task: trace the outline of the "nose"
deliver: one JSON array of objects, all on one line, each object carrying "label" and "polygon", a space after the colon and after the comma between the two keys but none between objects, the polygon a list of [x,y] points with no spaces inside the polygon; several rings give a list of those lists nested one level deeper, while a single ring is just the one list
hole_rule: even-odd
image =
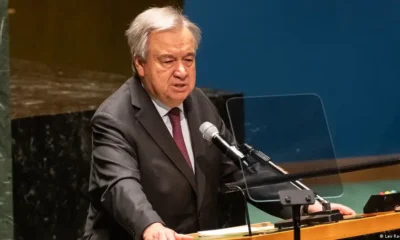
[{"label": "nose", "polygon": [[187,77],[188,73],[186,67],[183,63],[184,62],[179,61],[176,68],[174,72],[174,76],[177,78],[181,79],[185,79]]}]

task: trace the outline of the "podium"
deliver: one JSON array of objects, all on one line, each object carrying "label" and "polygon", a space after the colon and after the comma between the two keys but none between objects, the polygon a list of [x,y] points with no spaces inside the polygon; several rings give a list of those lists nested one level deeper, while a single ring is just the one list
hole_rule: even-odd
[{"label": "podium", "polygon": [[[347,218],[338,222],[323,224],[312,226],[306,226],[301,228],[301,239],[314,240],[345,239],[357,239],[357,237],[361,237],[373,234],[379,234],[368,239],[400,239],[400,212],[390,211],[392,212],[385,212],[370,214],[363,214]],[[287,230],[278,230],[274,232],[266,233],[250,236],[239,236],[223,238],[224,237],[217,237],[214,239],[235,240],[293,240],[293,232],[292,228]],[[190,234],[196,239],[203,239],[197,235],[199,234]],[[264,224],[272,224],[270,223],[258,223],[251,226],[256,226]]]}]

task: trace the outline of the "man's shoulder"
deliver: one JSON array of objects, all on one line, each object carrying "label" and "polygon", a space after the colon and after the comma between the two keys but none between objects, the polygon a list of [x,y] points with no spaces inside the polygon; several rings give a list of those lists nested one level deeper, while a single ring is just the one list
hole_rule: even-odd
[{"label": "man's shoulder", "polygon": [[126,111],[130,108],[131,104],[131,100],[130,93],[129,83],[132,79],[130,78],[117,89],[99,105],[93,116],[93,118],[101,114],[105,114],[113,116],[118,116],[119,112]]},{"label": "man's shoulder", "polygon": [[209,117],[213,115],[217,117],[219,117],[219,113],[215,105],[211,99],[204,90],[204,89],[196,87],[192,92],[191,95],[191,107],[197,110],[198,111],[200,111],[202,116]]},{"label": "man's shoulder", "polygon": [[194,101],[199,104],[210,104],[210,100],[203,90],[203,89],[196,87],[195,87],[191,93],[191,96]]}]

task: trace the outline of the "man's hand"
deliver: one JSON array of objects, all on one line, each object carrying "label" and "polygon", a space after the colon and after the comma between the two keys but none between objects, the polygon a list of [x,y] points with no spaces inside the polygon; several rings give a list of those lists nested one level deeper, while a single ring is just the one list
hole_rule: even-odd
[{"label": "man's hand", "polygon": [[[356,215],[355,211],[348,207],[340,204],[335,203],[331,203],[331,209],[334,210],[339,210],[341,214],[346,215]],[[318,212],[323,210],[323,209],[322,205],[318,202],[317,201],[312,205],[310,205],[308,209],[308,213],[313,213]]]},{"label": "man's hand", "polygon": [[190,236],[184,235],[176,233],[176,232],[171,229],[165,227],[160,223],[154,223],[152,224],[146,228],[143,234],[143,240],[189,240],[194,239]]}]

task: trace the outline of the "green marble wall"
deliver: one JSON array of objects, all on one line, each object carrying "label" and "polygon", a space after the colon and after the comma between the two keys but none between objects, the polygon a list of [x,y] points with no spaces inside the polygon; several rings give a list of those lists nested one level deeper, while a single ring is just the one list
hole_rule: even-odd
[{"label": "green marble wall", "polygon": [[8,40],[8,14],[7,7],[8,5],[7,0],[0,0],[0,240],[6,240],[13,239],[13,219],[12,196],[12,191],[11,176],[12,172],[11,167],[12,167],[11,160],[11,141],[10,130],[9,107],[9,73]]}]

